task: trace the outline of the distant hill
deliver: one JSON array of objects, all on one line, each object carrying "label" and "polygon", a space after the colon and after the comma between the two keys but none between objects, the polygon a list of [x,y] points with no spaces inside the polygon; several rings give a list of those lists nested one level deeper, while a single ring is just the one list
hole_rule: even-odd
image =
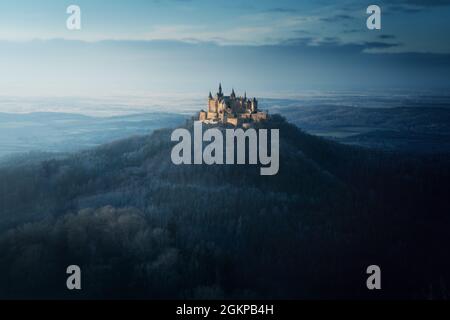
[{"label": "distant hill", "polygon": [[94,147],[105,143],[135,135],[149,134],[152,130],[177,126],[185,121],[187,115],[160,112],[106,117],[94,117],[76,114],[49,112],[36,112],[23,114],[0,113],[0,165],[7,158],[17,156],[21,157],[28,152],[52,152],[57,153],[72,152]]},{"label": "distant hill", "polygon": [[[398,151],[422,154],[450,153],[450,100],[448,95],[423,95],[412,93],[395,94],[383,92],[359,92],[354,94],[325,93],[288,98],[260,98],[260,109],[271,114],[280,114],[306,132],[343,143],[390,151]],[[58,154],[83,150],[135,135],[146,135],[156,129],[169,128],[181,125],[204,105],[206,97],[188,97],[177,100],[159,100],[154,98],[140,101],[138,106],[133,101],[107,100],[40,99],[9,101],[0,100],[0,109],[13,111],[52,110],[52,112],[12,113],[0,113],[0,167],[5,160],[15,160],[16,156],[23,159],[28,152],[54,153]],[[60,110],[69,110],[73,113],[61,113]],[[91,116],[77,114],[78,111]]]},{"label": "distant hill", "polygon": [[[0,297],[75,298],[65,288],[65,268],[71,264],[81,265],[83,272],[83,290],[76,298],[305,298],[446,298],[450,282],[450,259],[445,245],[450,239],[449,196],[450,158],[437,155],[415,156],[375,151],[341,144],[304,133],[275,114],[265,127],[281,129],[280,174],[271,177],[261,176],[257,166],[174,166],[170,160],[170,129],[155,130],[150,136],[136,136],[57,159],[46,159],[0,167]],[[367,291],[365,269],[372,264],[380,265],[383,273],[383,291],[376,293]]]},{"label": "distant hill", "polygon": [[[430,101],[407,101],[395,100],[384,103],[371,96],[367,101],[368,106],[364,108],[364,103],[357,99],[326,103],[318,101],[308,103],[303,101],[291,100],[263,100],[262,106],[267,108],[272,112],[281,114],[291,122],[309,133],[325,137],[343,143],[368,147],[381,150],[396,151],[415,153],[445,153],[450,154],[450,108],[448,103],[440,104],[438,99]],[[373,103],[383,106],[369,106]]]}]

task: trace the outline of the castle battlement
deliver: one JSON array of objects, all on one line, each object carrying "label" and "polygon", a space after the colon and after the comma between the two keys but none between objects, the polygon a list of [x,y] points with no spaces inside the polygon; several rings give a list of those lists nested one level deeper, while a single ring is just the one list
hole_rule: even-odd
[{"label": "castle battlement", "polygon": [[242,96],[237,97],[233,88],[230,96],[225,96],[223,93],[221,84],[219,84],[219,89],[215,96],[209,93],[207,111],[202,110],[199,114],[198,120],[207,123],[213,123],[230,124],[234,126],[249,126],[254,122],[264,121],[268,118],[268,114],[258,110],[258,102],[256,98],[248,99],[246,93]]}]

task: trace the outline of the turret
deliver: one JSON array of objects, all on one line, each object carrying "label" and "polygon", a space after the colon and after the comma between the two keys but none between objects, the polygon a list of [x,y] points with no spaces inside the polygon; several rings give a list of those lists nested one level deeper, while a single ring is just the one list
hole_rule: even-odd
[{"label": "turret", "polygon": [[223,96],[223,93],[221,83],[219,83],[219,87],[218,96],[221,97]]},{"label": "turret", "polygon": [[213,100],[213,97],[211,92],[209,92],[209,100]]},{"label": "turret", "polygon": [[230,97],[233,99],[237,98],[236,97],[236,95],[233,87],[232,92]]},{"label": "turret", "polygon": [[257,112],[258,104],[258,103],[256,99],[257,98],[253,98],[251,104],[252,112]]}]

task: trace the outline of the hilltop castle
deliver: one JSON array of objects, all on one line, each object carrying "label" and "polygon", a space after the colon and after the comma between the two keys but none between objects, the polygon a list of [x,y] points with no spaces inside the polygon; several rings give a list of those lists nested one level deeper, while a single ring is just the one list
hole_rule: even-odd
[{"label": "hilltop castle", "polygon": [[236,127],[239,126],[250,126],[252,122],[257,122],[265,120],[269,117],[266,112],[262,112],[258,110],[258,102],[256,98],[248,99],[246,95],[237,97],[233,88],[230,96],[225,96],[223,93],[221,84],[219,84],[219,89],[215,96],[212,96],[211,91],[209,94],[207,111],[201,111],[199,115],[199,121],[212,124],[217,123],[226,124],[230,124]]}]

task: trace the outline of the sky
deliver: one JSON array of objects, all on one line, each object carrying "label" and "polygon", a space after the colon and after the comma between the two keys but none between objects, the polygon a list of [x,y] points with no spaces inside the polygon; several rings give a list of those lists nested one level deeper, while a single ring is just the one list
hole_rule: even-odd
[{"label": "sky", "polygon": [[[398,88],[415,90],[419,89],[448,88],[450,84],[450,0],[380,0],[376,1],[350,0],[336,1],[314,0],[237,0],[233,1],[213,0],[77,0],[66,1],[45,0],[0,1],[0,95],[59,96],[87,96],[124,94],[133,95],[213,91],[221,81],[227,89],[234,87],[260,94],[317,90],[366,89]],[[382,11],[382,30],[368,30],[366,26],[366,8],[372,4],[378,4]],[[81,8],[81,30],[68,30],[66,8],[73,3]]]}]

